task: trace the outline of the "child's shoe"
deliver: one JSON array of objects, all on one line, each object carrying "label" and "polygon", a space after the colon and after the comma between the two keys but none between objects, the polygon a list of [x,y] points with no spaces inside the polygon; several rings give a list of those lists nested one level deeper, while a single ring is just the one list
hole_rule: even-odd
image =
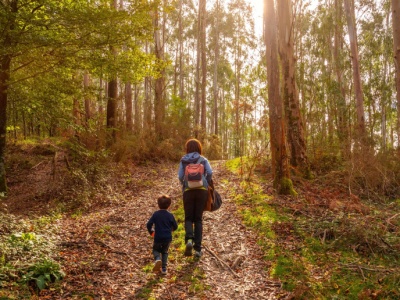
[{"label": "child's shoe", "polygon": [[161,273],[161,275],[167,275],[167,269],[166,268],[162,268]]},{"label": "child's shoe", "polygon": [[193,240],[189,239],[186,244],[184,255],[187,256],[192,256],[192,250],[193,248],[192,241]]},{"label": "child's shoe", "polygon": [[153,268],[153,272],[157,273],[160,272],[160,271],[162,264],[161,260],[156,260]]},{"label": "child's shoe", "polygon": [[196,258],[200,258],[202,255],[202,251],[195,251],[194,257],[195,256]]}]

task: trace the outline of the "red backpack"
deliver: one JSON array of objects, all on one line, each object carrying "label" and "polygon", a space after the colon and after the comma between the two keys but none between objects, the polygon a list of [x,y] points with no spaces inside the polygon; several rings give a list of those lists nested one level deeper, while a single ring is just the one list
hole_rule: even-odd
[{"label": "red backpack", "polygon": [[204,165],[200,163],[203,160],[201,156],[196,163],[191,163],[186,166],[185,171],[185,178],[184,176],[185,183],[187,187],[192,189],[195,188],[200,188],[204,186],[203,182],[204,170]]}]

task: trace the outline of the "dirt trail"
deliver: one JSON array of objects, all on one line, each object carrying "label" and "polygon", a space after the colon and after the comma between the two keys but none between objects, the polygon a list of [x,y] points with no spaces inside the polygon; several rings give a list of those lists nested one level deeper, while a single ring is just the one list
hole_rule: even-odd
[{"label": "dirt trail", "polygon": [[[206,212],[204,218],[204,253],[200,260],[184,257],[181,249],[171,247],[167,277],[162,277],[149,271],[152,266],[151,246],[152,242],[145,227],[147,220],[156,209],[156,199],[159,194],[168,193],[173,197],[173,205],[170,210],[175,210],[181,199],[181,193],[177,178],[176,164],[172,164],[157,172],[141,167],[133,167],[131,171],[132,178],[122,191],[125,201],[119,201],[112,205],[89,214],[60,220],[62,231],[60,235],[60,261],[67,275],[61,284],[61,294],[59,289],[43,291],[39,299],[263,299],[282,299],[285,293],[280,289],[280,284],[268,277],[268,263],[262,259],[263,254],[256,242],[258,237],[242,225],[234,203],[230,198],[235,189],[231,187],[239,181],[224,169],[221,162],[211,162],[214,171],[215,185],[224,200],[222,208],[215,212]],[[221,179],[229,177],[230,185],[223,185]],[[110,187],[108,196],[111,200],[115,191]],[[146,184],[157,181],[157,187]]]}]

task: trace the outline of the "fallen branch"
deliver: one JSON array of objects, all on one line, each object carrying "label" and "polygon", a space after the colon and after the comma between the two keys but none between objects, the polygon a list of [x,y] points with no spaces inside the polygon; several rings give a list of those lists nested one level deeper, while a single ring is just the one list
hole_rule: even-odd
[{"label": "fallen branch", "polygon": [[59,243],[60,246],[65,247],[80,247],[78,248],[82,247],[87,246],[87,242],[83,240],[79,241],[63,241]]},{"label": "fallen branch", "polygon": [[341,266],[352,269],[356,269],[377,272],[384,272],[393,273],[396,271],[392,269],[375,268],[371,268],[356,264],[340,264]]},{"label": "fallen branch", "polygon": [[40,165],[46,161],[42,161],[40,162],[31,168],[31,170],[35,169]]},{"label": "fallen branch", "polygon": [[386,220],[387,223],[395,227],[397,227],[395,224],[391,223],[391,220],[395,218],[400,215],[400,213],[398,213],[394,215]]},{"label": "fallen branch", "polygon": [[365,275],[364,277],[364,273],[361,267],[359,265],[358,268],[360,271],[363,278],[364,283],[366,280]]},{"label": "fallen branch", "polygon": [[203,247],[211,254],[220,262],[228,268],[229,270],[235,277],[240,278],[240,276],[235,273],[227,263],[217,256],[217,254],[216,254],[212,251],[206,246]]}]

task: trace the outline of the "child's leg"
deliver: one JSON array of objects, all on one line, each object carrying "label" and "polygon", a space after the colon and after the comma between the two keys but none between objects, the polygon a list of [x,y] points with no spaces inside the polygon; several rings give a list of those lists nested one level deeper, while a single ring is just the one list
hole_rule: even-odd
[{"label": "child's leg", "polygon": [[153,253],[154,259],[155,261],[160,260],[161,260],[162,244],[158,243],[154,243],[153,246]]},{"label": "child's leg", "polygon": [[170,244],[170,242],[166,243],[164,243],[163,246],[162,251],[161,255],[162,253],[162,269],[165,270],[167,266],[168,257],[168,253]]},{"label": "child's leg", "polygon": [[153,246],[153,254],[155,262],[153,269],[153,272],[157,272],[156,273],[160,272],[160,270],[162,266],[161,257],[160,257],[162,250],[162,244],[158,243],[154,243]]}]

